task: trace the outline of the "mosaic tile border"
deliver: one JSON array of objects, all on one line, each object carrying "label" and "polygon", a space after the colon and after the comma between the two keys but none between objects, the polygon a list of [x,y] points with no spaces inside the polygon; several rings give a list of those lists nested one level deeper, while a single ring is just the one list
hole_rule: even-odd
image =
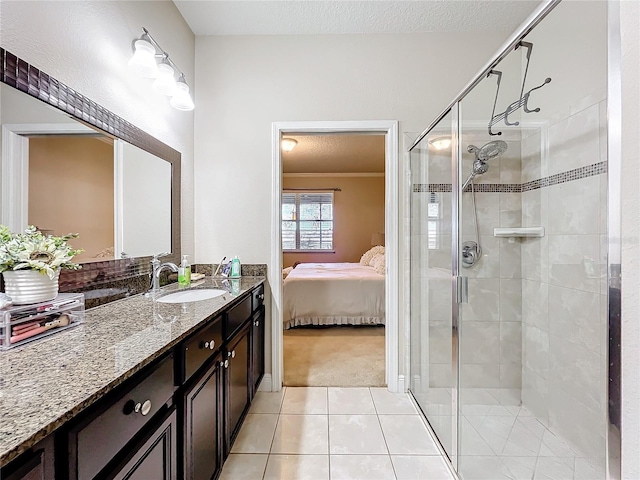
[{"label": "mosaic tile border", "polygon": [[559,184],[607,173],[607,162],[600,162],[592,165],[578,168],[532,181],[527,182],[522,184],[522,192],[533,190]]},{"label": "mosaic tile border", "polygon": [[[607,173],[607,162],[600,162],[592,165],[581,167],[557,174],[520,184],[483,183],[475,184],[475,191],[479,193],[520,193],[538,189],[594,176]],[[425,193],[448,192],[452,192],[452,185],[444,183],[435,183],[431,184],[412,184],[412,193]],[[470,185],[465,191],[471,191]]]}]

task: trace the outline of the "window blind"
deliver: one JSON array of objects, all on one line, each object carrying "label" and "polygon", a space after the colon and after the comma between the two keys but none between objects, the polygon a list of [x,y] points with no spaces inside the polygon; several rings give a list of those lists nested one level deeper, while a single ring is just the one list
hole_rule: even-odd
[{"label": "window blind", "polygon": [[333,250],[333,192],[317,192],[295,193],[285,191],[282,195],[282,244],[283,250],[295,250],[308,251]]}]

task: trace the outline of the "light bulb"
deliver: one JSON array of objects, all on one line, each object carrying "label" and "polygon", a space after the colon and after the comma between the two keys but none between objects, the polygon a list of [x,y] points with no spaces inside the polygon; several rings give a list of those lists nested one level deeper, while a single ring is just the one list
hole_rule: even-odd
[{"label": "light bulb", "polygon": [[441,137],[436,137],[430,140],[429,139],[429,144],[433,146],[436,150],[444,150],[450,147],[452,142],[450,137],[448,136],[439,136]]},{"label": "light bulb", "polygon": [[296,146],[298,142],[295,139],[291,138],[283,138],[281,141],[281,147],[284,152],[289,152],[293,150]]},{"label": "light bulb", "polygon": [[176,82],[176,90],[173,96],[170,101],[171,106],[179,110],[186,111],[190,111],[194,109],[194,103],[189,93],[189,87],[184,80],[182,75],[178,82]]},{"label": "light bulb", "polygon": [[139,39],[134,42],[135,47],[135,51],[128,63],[129,68],[136,73],[144,77],[151,78],[155,78],[158,74],[158,67],[155,56],[156,54],[156,48],[149,42],[143,39]]},{"label": "light bulb", "polygon": [[167,63],[162,63],[158,65],[158,75],[156,79],[153,83],[153,88],[157,93],[168,96],[173,96],[177,90],[176,82],[174,76],[174,69]]}]

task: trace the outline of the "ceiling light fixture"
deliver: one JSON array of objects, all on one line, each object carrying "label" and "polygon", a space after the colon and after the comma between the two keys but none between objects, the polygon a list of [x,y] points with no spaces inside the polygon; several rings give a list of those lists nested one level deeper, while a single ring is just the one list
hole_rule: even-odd
[{"label": "ceiling light fixture", "polygon": [[427,142],[431,145],[437,150],[444,150],[450,147],[452,142],[450,136],[438,136],[440,137],[435,137]]},{"label": "ceiling light fixture", "polygon": [[281,147],[284,152],[289,152],[293,150],[296,146],[298,142],[295,139],[291,138],[282,138],[281,143]]},{"label": "ceiling light fixture", "polygon": [[[189,88],[184,74],[169,57],[168,53],[162,49],[149,33],[147,29],[143,27],[143,33],[140,38],[133,41],[133,47],[134,53],[128,63],[130,69],[143,77],[156,79],[153,83],[153,90],[160,94],[172,97],[170,103],[174,108],[184,111],[190,111],[194,109],[194,103],[189,92]],[[178,80],[174,80],[177,74]]]}]

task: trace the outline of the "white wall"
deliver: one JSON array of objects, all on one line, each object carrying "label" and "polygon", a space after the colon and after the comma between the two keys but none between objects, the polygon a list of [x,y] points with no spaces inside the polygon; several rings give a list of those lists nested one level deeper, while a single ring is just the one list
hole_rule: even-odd
[{"label": "white wall", "polygon": [[195,37],[171,1],[78,1],[74,2],[60,1],[2,1],[0,5],[0,43],[3,47],[129,121],[182,153],[182,253],[193,254],[193,112],[181,112],[172,108],[166,98],[151,92],[149,81],[127,72],[127,62],[132,54],[131,41],[141,34],[141,27],[145,26],[184,72],[190,85],[194,91],[194,51]]},{"label": "white wall", "polygon": [[622,422],[622,479],[640,479],[640,191],[638,187],[640,182],[640,108],[640,4],[636,1],[620,1],[620,22],[622,41],[622,91],[623,97],[622,120],[622,154],[623,158],[622,179],[622,273],[623,277],[622,304],[622,360],[623,366],[622,397],[623,401]]},{"label": "white wall", "polygon": [[457,93],[506,37],[506,33],[480,34],[456,34],[292,36],[196,37],[196,76],[200,87],[196,117],[196,187],[196,261],[205,263],[216,261],[223,256],[238,254],[244,263],[266,262],[270,255],[271,141],[271,123],[277,121],[348,120],[399,120],[401,131],[421,131]]}]

